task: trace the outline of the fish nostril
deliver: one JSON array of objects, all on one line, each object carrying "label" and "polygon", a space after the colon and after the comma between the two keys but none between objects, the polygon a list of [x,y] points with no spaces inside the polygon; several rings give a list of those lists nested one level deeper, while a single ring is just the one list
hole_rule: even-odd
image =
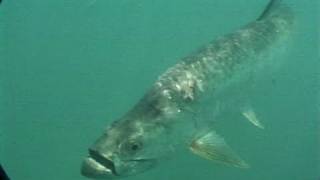
[{"label": "fish nostril", "polygon": [[114,175],[117,175],[113,161],[105,157],[100,153],[97,150],[89,149],[89,153],[90,157],[105,167],[111,170]]}]

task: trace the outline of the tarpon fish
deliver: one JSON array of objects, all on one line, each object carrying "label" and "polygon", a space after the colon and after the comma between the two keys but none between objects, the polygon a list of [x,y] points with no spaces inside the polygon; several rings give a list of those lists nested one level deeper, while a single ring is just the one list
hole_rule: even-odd
[{"label": "tarpon fish", "polygon": [[[81,174],[87,177],[97,179],[114,179],[133,175],[144,172],[155,167],[165,159],[173,154],[177,149],[187,147],[193,154],[206,159],[242,168],[249,168],[248,164],[237,155],[219,134],[215,133],[214,126],[208,119],[197,118],[195,109],[201,107],[202,100],[228,88],[227,84],[231,83],[245,72],[265,63],[269,59],[258,58],[272,47],[289,35],[293,22],[293,14],[289,7],[277,0],[271,0],[263,12],[257,19],[233,33],[218,38],[192,54],[182,59],[176,64],[161,75],[135,106],[119,119],[113,122],[89,149],[89,154],[82,163]],[[264,128],[252,109],[248,109],[242,113],[248,120],[258,127]],[[207,121],[205,126],[197,125]]]}]

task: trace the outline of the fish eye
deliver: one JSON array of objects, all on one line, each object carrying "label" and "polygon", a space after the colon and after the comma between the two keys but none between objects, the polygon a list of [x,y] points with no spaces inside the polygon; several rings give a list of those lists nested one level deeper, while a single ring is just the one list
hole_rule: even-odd
[{"label": "fish eye", "polygon": [[121,147],[122,152],[126,154],[133,154],[142,149],[143,145],[142,142],[138,141],[134,141],[130,140],[131,141],[128,141],[122,144]]},{"label": "fish eye", "polygon": [[131,148],[132,151],[136,151],[140,149],[141,149],[142,145],[138,143],[132,143],[130,148]]}]

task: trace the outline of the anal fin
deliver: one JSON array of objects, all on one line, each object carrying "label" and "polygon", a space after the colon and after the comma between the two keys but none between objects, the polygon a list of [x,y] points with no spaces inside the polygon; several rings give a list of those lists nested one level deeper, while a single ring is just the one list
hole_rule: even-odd
[{"label": "anal fin", "polygon": [[189,147],[190,150],[195,154],[203,158],[230,165],[235,167],[244,168],[249,168],[249,165],[236,154],[227,144],[222,137],[221,137],[213,131],[209,131],[209,132],[196,135],[194,139],[192,141]]}]

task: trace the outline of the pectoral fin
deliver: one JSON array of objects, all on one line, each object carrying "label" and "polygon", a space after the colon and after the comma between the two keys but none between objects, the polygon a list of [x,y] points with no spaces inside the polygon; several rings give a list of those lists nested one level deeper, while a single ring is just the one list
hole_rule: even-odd
[{"label": "pectoral fin", "polygon": [[261,122],[257,117],[256,114],[252,108],[248,108],[246,109],[242,112],[242,115],[250,122],[254,125],[262,129],[264,129],[264,125]]},{"label": "pectoral fin", "polygon": [[221,137],[213,131],[211,131],[204,134],[196,135],[194,139],[192,141],[189,148],[195,154],[201,157],[206,159],[211,160],[230,165],[241,168],[248,168],[249,166],[246,162],[241,159],[226,143],[222,137]]}]

